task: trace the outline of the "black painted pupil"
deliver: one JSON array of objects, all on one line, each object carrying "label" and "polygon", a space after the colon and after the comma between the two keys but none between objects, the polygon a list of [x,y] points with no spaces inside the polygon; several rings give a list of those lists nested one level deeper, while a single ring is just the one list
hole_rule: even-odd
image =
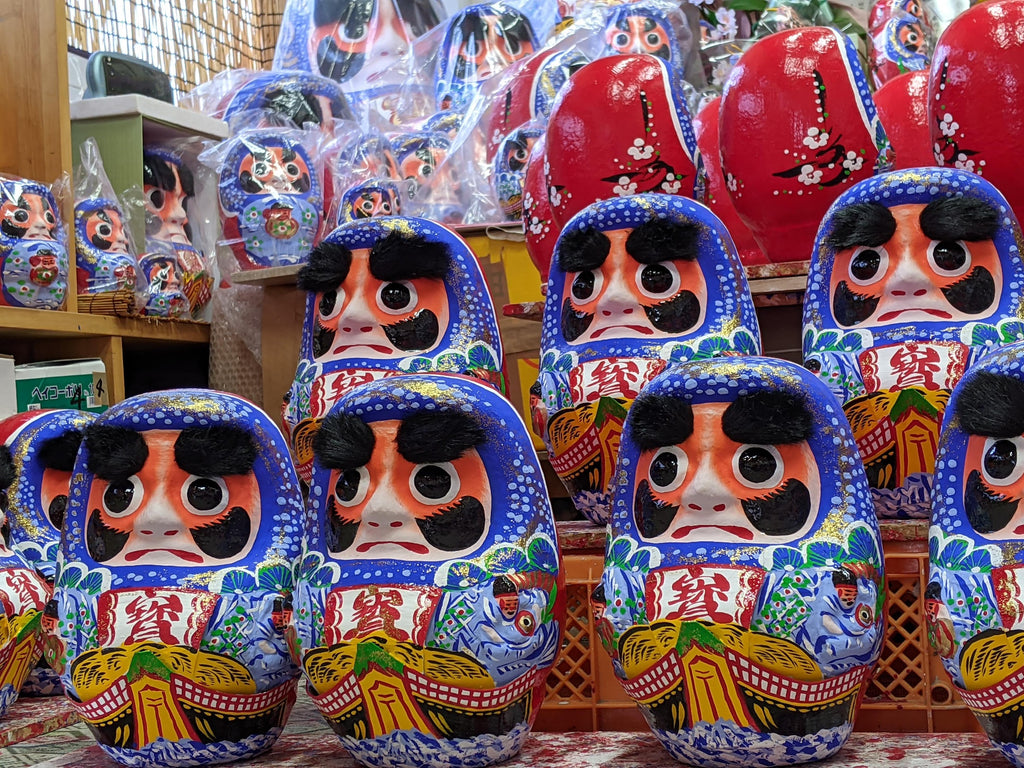
[{"label": "black painted pupil", "polygon": [[675,481],[678,471],[678,457],[672,452],[665,451],[657,455],[651,463],[650,474],[651,481],[654,486],[658,488],[664,488],[669,486]]},{"label": "black painted pupil", "polygon": [[934,262],[939,269],[952,272],[958,270],[965,264],[967,256],[966,249],[959,243],[955,241],[942,241],[936,245],[933,251]]},{"label": "black painted pupil", "polygon": [[347,469],[341,473],[336,483],[335,490],[336,495],[341,501],[348,502],[352,501],[358,493],[361,476],[357,469]]},{"label": "black painted pupil", "polygon": [[29,217],[28,212],[22,209],[18,209],[14,214],[14,218],[16,222],[22,223],[27,222]]},{"label": "black painted pupil", "polygon": [[851,275],[858,280],[868,280],[874,277],[878,272],[881,262],[881,256],[878,251],[870,249],[866,249],[857,254],[851,262],[850,269]]},{"label": "black painted pupil", "polygon": [[190,483],[186,493],[186,497],[190,505],[194,508],[201,511],[208,511],[216,508],[223,501],[223,491],[217,483],[208,478],[199,478]]},{"label": "black painted pupil", "polygon": [[134,493],[134,487],[132,483],[126,480],[111,482],[104,493],[103,500],[105,506],[110,513],[115,514],[122,513],[131,505]]},{"label": "black painted pupil", "polygon": [[67,504],[67,496],[62,494],[55,497],[51,502],[48,508],[47,512],[52,525],[57,529],[61,529],[65,516]]},{"label": "black painted pupil", "polygon": [[154,189],[150,195],[150,199],[155,208],[159,209],[164,206],[164,195],[162,191],[158,189]]},{"label": "black painted pupil", "polygon": [[618,46],[624,46],[628,44],[629,38],[627,34],[623,33],[618,33],[615,37],[615,44]]},{"label": "black painted pupil", "polygon": [[1010,476],[1017,464],[1017,452],[1015,444],[1008,440],[998,440],[989,447],[984,456],[984,468],[989,477],[996,479],[1004,479]]},{"label": "black painted pupil", "polygon": [[813,373],[818,373],[821,369],[821,362],[818,360],[813,358],[805,361],[805,367]]},{"label": "black painted pupil", "polygon": [[254,169],[254,176],[265,176],[268,172],[268,166],[263,162],[255,164]]},{"label": "black painted pupil", "polygon": [[766,449],[759,447],[752,447],[744,450],[741,454],[738,461],[738,468],[741,476],[749,482],[759,484],[768,480],[775,474],[778,464],[776,458]]},{"label": "black painted pupil", "polygon": [[97,229],[98,234],[105,237],[109,237],[112,232],[111,226],[108,224],[101,224]]},{"label": "black painted pupil", "polygon": [[659,41],[659,36],[655,33],[651,33],[647,35],[647,41],[649,45],[656,45]]},{"label": "black painted pupil", "polygon": [[587,300],[593,295],[595,282],[595,274],[591,271],[585,271],[579,273],[574,280],[571,288],[573,297],[579,300]]},{"label": "black painted pupil", "polygon": [[286,170],[289,175],[294,176],[299,176],[299,167],[295,164],[291,163],[286,166]]},{"label": "black painted pupil", "polygon": [[337,292],[332,290],[324,293],[321,297],[319,304],[319,311],[322,316],[329,316],[334,310],[337,298]]},{"label": "black painted pupil", "polygon": [[663,294],[667,292],[671,289],[673,281],[673,275],[667,268],[661,265],[645,265],[641,273],[641,286],[648,292],[654,294]]},{"label": "black painted pupil", "polygon": [[381,300],[385,307],[395,310],[407,308],[411,301],[411,295],[408,287],[399,283],[389,283],[381,289]]},{"label": "black painted pupil", "polygon": [[429,499],[438,499],[443,498],[451,491],[452,478],[444,468],[434,465],[427,465],[418,469],[414,477],[414,486],[419,493]]}]

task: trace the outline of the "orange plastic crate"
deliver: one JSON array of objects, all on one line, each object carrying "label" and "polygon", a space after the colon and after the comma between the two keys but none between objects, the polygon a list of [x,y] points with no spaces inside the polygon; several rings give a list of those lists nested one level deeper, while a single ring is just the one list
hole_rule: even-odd
[{"label": "orange plastic crate", "polygon": [[[879,663],[862,702],[855,729],[862,731],[934,732],[980,731],[977,721],[956,694],[928,641],[924,615],[924,596],[928,573],[927,526],[926,522],[901,522],[882,524],[887,586],[885,639]],[[648,726],[633,701],[623,691],[595,632],[589,606],[589,595],[600,580],[603,567],[603,531],[592,527],[587,537],[584,523],[559,524],[566,585],[567,618],[561,653],[547,681],[547,692],[535,728],[542,731],[646,730]]]}]

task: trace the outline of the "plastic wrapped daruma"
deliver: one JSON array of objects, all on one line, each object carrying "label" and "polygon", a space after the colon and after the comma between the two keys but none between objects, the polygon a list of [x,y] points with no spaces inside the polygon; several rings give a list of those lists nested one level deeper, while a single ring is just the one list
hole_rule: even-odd
[{"label": "plastic wrapped daruma", "polygon": [[720,111],[721,165],[736,211],[747,225],[769,261],[778,262],[809,259],[820,219],[845,187],[889,168],[892,161],[888,140],[879,121],[855,47],[840,31],[823,27],[807,27],[772,34],[756,42],[745,52],[730,74],[723,93]]},{"label": "plastic wrapped daruma", "polygon": [[465,376],[411,375],[370,383],[346,394],[325,418],[314,442],[315,466],[306,521],[306,550],[297,574],[293,616],[297,632],[296,651],[308,679],[312,698],[349,753],[365,765],[428,768],[457,765],[485,766],[508,759],[519,751],[544,698],[545,678],[558,653],[565,604],[555,527],[541,469],[524,423],[509,402],[489,386]]},{"label": "plastic wrapped daruma", "polygon": [[103,198],[91,198],[77,201],[75,207],[75,233],[77,284],[79,293],[98,293],[126,289],[134,291],[136,286],[136,257],[132,248],[123,214],[117,201]]},{"label": "plastic wrapped daruma", "polygon": [[40,183],[26,179],[0,176],[0,305],[46,309],[60,309],[65,303],[69,267],[66,238],[58,206],[48,187]]},{"label": "plastic wrapped daruma", "polygon": [[592,599],[598,630],[627,692],[634,698],[658,738],[674,757],[691,766],[782,765],[821,759],[838,751],[852,731],[856,708],[881,648],[884,596],[880,537],[858,452],[838,402],[821,382],[797,365],[776,359],[741,357],[691,362],[669,370],[648,385],[632,406],[622,438],[604,576]]},{"label": "plastic wrapped daruma", "polygon": [[971,364],[995,347],[1024,337],[1020,228],[1005,198],[979,176],[955,169],[920,168],[888,173],[856,185],[837,200],[822,222],[811,263],[804,307],[803,351],[806,366],[820,376],[841,400],[860,448],[878,513],[882,517],[929,517],[931,480],[943,411],[952,388]]},{"label": "plastic wrapped daruma", "polygon": [[131,766],[195,766],[251,757],[271,747],[283,729],[295,699],[297,669],[291,661],[284,632],[294,561],[299,554],[302,499],[282,434],[267,415],[240,397],[206,390],[171,390],[132,397],[110,408],[87,427],[73,475],[53,601],[46,609],[58,647],[47,648],[47,660],[59,673],[72,704],[110,758]]},{"label": "plastic wrapped daruma", "polygon": [[308,482],[312,464],[311,440],[321,419],[345,391],[369,381],[402,373],[436,371],[468,374],[502,387],[502,350],[493,303],[475,254],[457,234],[434,222],[418,218],[390,216],[358,220],[337,228],[312,252],[309,264],[299,272],[299,287],[308,293],[297,374],[285,402],[283,417],[300,474]]},{"label": "plastic wrapped daruma", "polygon": [[929,637],[963,700],[972,711],[993,743],[1017,766],[1024,766],[1024,737],[1019,728],[1021,682],[1024,678],[1024,607],[1019,586],[1024,573],[1021,543],[1024,539],[1024,479],[1024,344],[1015,344],[992,353],[966,374],[952,393],[943,428],[936,465],[933,516],[929,534],[930,574],[926,597]]},{"label": "plastic wrapped daruma", "polygon": [[530,393],[534,427],[548,447],[552,465],[565,484],[578,509],[594,522],[603,525],[608,518],[618,445],[626,413],[640,390],[668,365],[725,354],[759,354],[760,334],[743,268],[725,226],[706,207],[684,197],[651,194],[598,202],[573,217],[559,237],[551,267],[544,310],[539,378]]},{"label": "plastic wrapped daruma", "polygon": [[19,475],[9,447],[0,443],[0,539],[0,716],[4,715],[15,701],[43,653],[45,640],[43,612],[50,593],[49,585],[11,544],[10,525],[7,519],[8,509],[7,498]]}]

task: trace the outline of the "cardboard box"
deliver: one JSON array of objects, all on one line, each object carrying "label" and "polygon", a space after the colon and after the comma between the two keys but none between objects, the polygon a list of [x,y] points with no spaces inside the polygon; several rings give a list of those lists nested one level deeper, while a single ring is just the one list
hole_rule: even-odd
[{"label": "cardboard box", "polygon": [[14,368],[18,412],[43,409],[66,408],[85,410],[97,413],[104,411],[108,407],[107,380],[104,363],[99,359],[49,361],[19,365]]},{"label": "cardboard box", "polygon": [[0,420],[18,413],[15,383],[15,366],[14,357],[7,355],[0,355]]}]

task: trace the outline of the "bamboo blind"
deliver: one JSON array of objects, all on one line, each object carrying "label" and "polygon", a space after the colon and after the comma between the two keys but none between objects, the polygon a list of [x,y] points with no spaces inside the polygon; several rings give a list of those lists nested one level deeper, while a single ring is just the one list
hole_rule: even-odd
[{"label": "bamboo blind", "polygon": [[135,56],[167,72],[173,85],[180,95],[225,69],[236,68],[269,69],[273,56],[285,0],[67,0],[68,41],[70,45],[88,52],[106,50]]}]

